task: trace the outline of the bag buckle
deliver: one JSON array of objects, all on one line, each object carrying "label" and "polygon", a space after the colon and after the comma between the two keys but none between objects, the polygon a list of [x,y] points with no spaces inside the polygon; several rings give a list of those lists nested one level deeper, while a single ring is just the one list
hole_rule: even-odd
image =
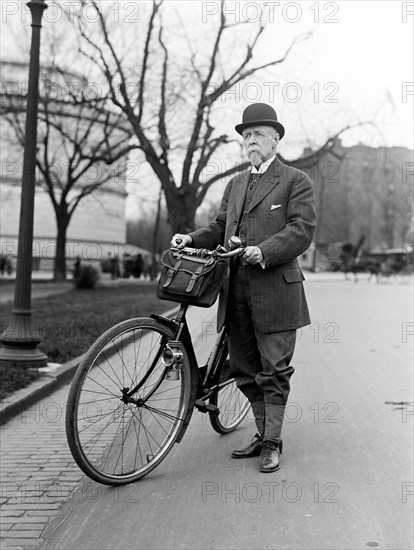
[{"label": "bag buckle", "polygon": [[173,268],[170,267],[168,271],[166,280],[164,284],[163,285],[164,288],[169,286],[171,283],[175,275],[178,271],[181,264],[181,260],[179,260],[174,266]]},{"label": "bag buckle", "polygon": [[197,268],[197,269],[193,274],[190,279],[190,280],[186,289],[186,292],[190,292],[192,291],[197,280],[202,273],[204,268],[202,267],[204,266],[201,266]]}]

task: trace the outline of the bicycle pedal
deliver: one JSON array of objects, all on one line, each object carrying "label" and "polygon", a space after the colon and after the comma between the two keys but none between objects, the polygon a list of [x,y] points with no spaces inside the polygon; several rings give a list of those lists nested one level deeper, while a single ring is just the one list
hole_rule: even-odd
[{"label": "bicycle pedal", "polygon": [[219,408],[214,405],[207,403],[201,399],[199,399],[195,401],[195,406],[200,412],[205,413],[210,413],[218,415],[220,414]]},{"label": "bicycle pedal", "polygon": [[201,399],[199,399],[195,401],[195,407],[201,412],[206,413],[207,411],[207,403]]},{"label": "bicycle pedal", "polygon": [[220,411],[218,407],[214,405],[210,404],[207,404],[206,406],[209,413],[213,414],[218,416],[220,413]]}]

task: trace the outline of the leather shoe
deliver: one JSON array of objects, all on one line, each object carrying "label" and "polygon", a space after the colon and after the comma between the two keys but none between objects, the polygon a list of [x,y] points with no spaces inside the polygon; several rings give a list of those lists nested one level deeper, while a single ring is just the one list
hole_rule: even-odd
[{"label": "leather shoe", "polygon": [[258,456],[262,453],[261,452],[262,436],[259,436],[259,434],[256,434],[251,443],[247,447],[240,449],[233,450],[232,454],[232,458],[248,458]]},{"label": "leather shoe", "polygon": [[261,457],[261,464],[260,471],[264,473],[274,472],[280,468],[279,452],[280,454],[279,448],[274,448],[265,444],[262,446]]}]

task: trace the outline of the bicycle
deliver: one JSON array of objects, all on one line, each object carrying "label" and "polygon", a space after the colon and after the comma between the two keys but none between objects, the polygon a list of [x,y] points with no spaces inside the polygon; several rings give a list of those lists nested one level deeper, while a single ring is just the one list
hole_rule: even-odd
[{"label": "bicycle", "polygon": [[[151,472],[163,461],[175,444],[181,441],[186,431],[195,408],[208,415],[213,429],[220,434],[226,434],[234,430],[246,416],[250,408],[250,403],[237,387],[230,373],[226,327],[220,332],[206,364],[198,366],[186,318],[188,305],[180,304],[177,314],[171,319],[160,315],[126,320],[114,326],[101,335],[86,353],[77,370],[69,392],[66,413],[66,430],[69,447],[78,466],[90,478],[102,484],[121,485],[137,481]],[[242,247],[229,251],[220,246],[214,251],[191,248],[182,249],[185,253],[229,257],[242,253]]]}]

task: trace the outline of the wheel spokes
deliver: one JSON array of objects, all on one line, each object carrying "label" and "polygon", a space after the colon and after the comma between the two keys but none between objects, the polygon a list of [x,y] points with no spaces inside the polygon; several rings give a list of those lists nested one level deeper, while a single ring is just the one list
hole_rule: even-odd
[{"label": "wheel spokes", "polygon": [[163,346],[169,341],[164,335],[150,328],[139,328],[114,337],[96,356],[84,377],[77,406],[77,437],[84,456],[96,471],[108,476],[126,476],[144,469],[164,452],[173,434],[178,432],[183,422],[183,381],[177,382],[167,381],[165,377],[166,369],[160,360]]}]

